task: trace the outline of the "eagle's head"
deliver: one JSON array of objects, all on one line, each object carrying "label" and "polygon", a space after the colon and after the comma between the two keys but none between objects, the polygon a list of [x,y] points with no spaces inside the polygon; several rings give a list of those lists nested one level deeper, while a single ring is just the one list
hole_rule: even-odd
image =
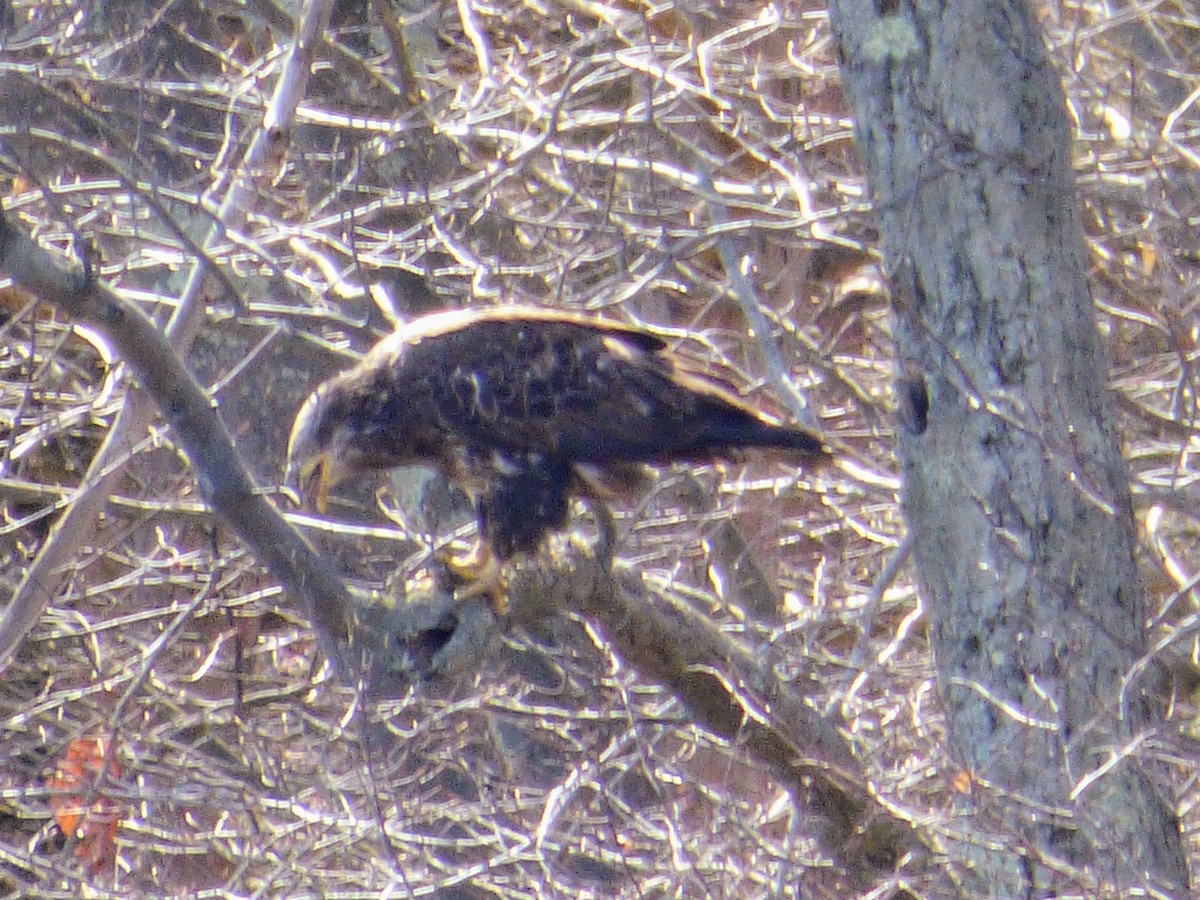
[{"label": "eagle's head", "polygon": [[343,411],[342,392],[335,381],[318,387],[306,400],[297,414],[288,440],[285,485],[295,491],[304,502],[312,501],[318,511],[325,512],[330,489],[351,476],[369,467],[358,449],[359,443]]},{"label": "eagle's head", "polygon": [[285,483],[302,500],[324,513],[331,488],[355,476],[384,471],[399,466],[437,464],[437,458],[431,459],[421,453],[439,445],[437,438],[424,429],[413,399],[405,391],[405,380],[394,371],[392,358],[369,353],[358,365],[324,382],[308,397],[298,411],[288,441]]}]

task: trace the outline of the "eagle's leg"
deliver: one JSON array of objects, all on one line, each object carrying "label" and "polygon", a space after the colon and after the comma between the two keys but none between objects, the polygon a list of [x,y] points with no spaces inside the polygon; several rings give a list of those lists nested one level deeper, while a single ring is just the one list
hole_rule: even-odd
[{"label": "eagle's leg", "polygon": [[568,519],[569,507],[567,494],[568,472],[562,461],[539,457],[535,459],[504,460],[507,470],[494,476],[486,488],[476,499],[480,539],[471,552],[450,564],[451,572],[465,579],[467,583],[456,591],[456,597],[490,596],[498,616],[507,613],[507,585],[503,576],[503,563],[516,557],[536,554],[547,532],[564,528]]},{"label": "eagle's leg", "polygon": [[596,500],[590,504],[597,523],[598,536],[594,551],[595,557],[605,571],[611,571],[619,536],[614,516],[608,505],[602,501]]},{"label": "eagle's leg", "polygon": [[507,586],[503,573],[501,561],[488,542],[481,539],[466,553],[448,558],[445,564],[451,575],[463,583],[453,591],[455,599],[459,601],[481,596],[488,596],[497,615],[502,617],[507,611]]}]

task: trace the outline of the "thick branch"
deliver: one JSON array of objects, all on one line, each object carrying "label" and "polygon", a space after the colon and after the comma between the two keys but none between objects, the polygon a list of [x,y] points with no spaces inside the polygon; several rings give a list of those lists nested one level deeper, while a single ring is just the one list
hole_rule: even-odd
[{"label": "thick branch", "polygon": [[[132,446],[143,436],[153,417],[152,404],[136,392],[128,398],[92,462],[79,494],[58,521],[24,576],[0,622],[0,671],[11,662],[20,643],[34,626],[61,582],[60,568],[65,567],[97,523],[106,498],[117,485]],[[259,180],[277,164],[289,134],[292,117],[305,92],[316,42],[329,22],[332,0],[306,0],[298,14],[296,38],[260,127],[218,211],[218,216],[205,241],[205,248],[220,240],[228,229],[239,229],[246,218],[247,208]],[[174,354],[185,356],[204,319],[203,290],[208,264],[195,265],[165,331]],[[47,256],[44,264],[29,258],[25,263],[49,270],[54,265]],[[68,279],[59,294],[73,293]],[[46,278],[48,286],[56,279]]]},{"label": "thick branch", "polygon": [[347,643],[350,597],[329,567],[256,489],[213,403],[180,360],[165,335],[140,310],[82,272],[71,270],[13,227],[7,216],[0,215],[0,270],[9,274],[17,285],[74,318],[104,332],[166,417],[195,471],[200,494],[296,597],[316,630],[324,651],[334,662],[340,658],[339,646]]},{"label": "thick branch", "polygon": [[[803,682],[786,683],[696,611],[654,594],[637,572],[619,567],[616,575],[573,543],[555,545],[549,554],[509,565],[508,573],[513,621],[530,621],[568,609],[576,610],[596,625],[623,661],[676,695],[703,728],[744,748],[756,762],[766,766],[818,823],[823,847],[851,876],[869,878],[915,847],[910,824],[884,812],[864,786],[869,782],[846,738],[796,687]],[[375,650],[387,649],[386,659],[416,660],[425,667],[412,669],[416,679],[477,665],[486,630],[498,627],[445,598],[432,610],[426,593],[410,614],[391,614],[392,630],[400,639],[386,642],[377,626],[369,632]]]}]

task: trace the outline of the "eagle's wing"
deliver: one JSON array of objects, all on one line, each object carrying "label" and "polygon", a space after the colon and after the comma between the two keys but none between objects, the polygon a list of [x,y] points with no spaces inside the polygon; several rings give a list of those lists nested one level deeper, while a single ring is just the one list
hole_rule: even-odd
[{"label": "eagle's wing", "polygon": [[442,427],[479,449],[491,448],[512,459],[540,453],[566,460],[595,463],[686,459],[745,446],[780,446],[820,453],[820,440],[804,430],[783,427],[750,408],[718,384],[688,371],[657,336],[635,329],[566,316],[485,317],[466,327],[412,340],[406,350],[404,377],[422,379],[431,393]]}]

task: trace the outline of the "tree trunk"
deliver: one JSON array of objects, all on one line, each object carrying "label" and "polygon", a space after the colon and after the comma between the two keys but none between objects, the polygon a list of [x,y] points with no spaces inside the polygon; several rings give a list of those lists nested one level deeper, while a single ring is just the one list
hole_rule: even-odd
[{"label": "tree trunk", "polygon": [[857,143],[873,190],[893,292],[905,512],[931,634],[951,751],[972,774],[974,788],[955,811],[961,833],[979,838],[950,851],[964,862],[964,886],[972,897],[1039,897],[1074,889],[1104,894],[1143,884],[1181,895],[1188,875],[1173,804],[1162,801],[1132,753],[1112,762],[1152,725],[1151,707],[1137,685],[1123,690],[1123,679],[1146,649],[1145,612],[1133,558],[1134,532],[1127,473],[1108,413],[1104,363],[1086,277],[1087,258],[1074,186],[1065,96],[1026,3],[1015,0],[943,0],[939,2],[831,0],[831,21],[841,43],[844,85],[857,123]]}]

